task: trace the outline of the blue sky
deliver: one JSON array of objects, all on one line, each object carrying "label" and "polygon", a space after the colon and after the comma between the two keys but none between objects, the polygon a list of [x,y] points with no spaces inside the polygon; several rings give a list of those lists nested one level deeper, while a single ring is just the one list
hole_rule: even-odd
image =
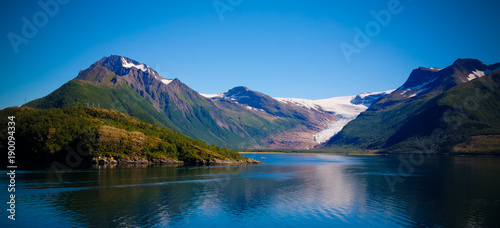
[{"label": "blue sky", "polygon": [[[285,97],[317,99],[394,89],[404,83],[412,69],[422,66],[443,67],[450,65],[458,58],[477,58],[487,64],[500,63],[500,24],[500,1],[440,1],[400,0],[362,1],[358,0],[326,1],[212,0],[188,1],[184,0],[164,1],[69,1],[41,0],[50,3],[57,2],[58,11],[51,5],[52,15],[48,15],[36,1],[16,1],[8,0],[0,10],[0,60],[2,67],[0,108],[24,104],[25,98],[29,101],[46,95],[75,77],[78,73],[103,57],[114,54],[126,56],[153,67],[165,78],[178,78],[192,88],[202,93],[217,93],[224,92],[235,86],[243,85],[275,97]],[[356,28],[371,34],[369,42],[355,47]],[[340,47],[343,42],[357,48],[348,62]],[[388,11],[391,17],[383,26],[370,14]],[[35,17],[37,32],[30,31],[23,33],[23,16],[32,24]],[[230,10],[219,13],[214,6],[214,1]],[[12,45],[12,34],[26,42]],[[393,9],[398,9],[397,13],[389,12]]]}]

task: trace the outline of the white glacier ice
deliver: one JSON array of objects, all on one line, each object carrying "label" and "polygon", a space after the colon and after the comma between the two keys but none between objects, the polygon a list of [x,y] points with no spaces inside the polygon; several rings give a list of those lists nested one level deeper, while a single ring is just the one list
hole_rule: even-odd
[{"label": "white glacier ice", "polygon": [[[326,99],[314,100],[291,98],[274,98],[281,102],[288,103],[292,103],[303,107],[312,109],[317,110],[322,109],[322,110],[334,113],[337,115],[337,120],[334,122],[329,124],[321,131],[315,134],[314,133],[314,138],[317,143],[322,143],[327,141],[333,136],[342,130],[345,125],[356,118],[361,112],[365,111],[369,107],[361,104],[354,104],[350,102],[357,96],[355,95],[353,96],[349,96],[335,97]],[[372,95],[383,94],[381,93],[390,94],[395,90],[390,90],[388,91],[372,93],[363,93],[358,95],[362,98]]]}]

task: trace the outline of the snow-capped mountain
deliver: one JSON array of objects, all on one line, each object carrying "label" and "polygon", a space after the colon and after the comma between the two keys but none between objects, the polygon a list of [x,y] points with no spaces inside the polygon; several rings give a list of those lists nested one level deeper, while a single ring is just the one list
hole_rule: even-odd
[{"label": "snow-capped mountain", "polygon": [[496,121],[498,116],[498,96],[492,96],[498,89],[498,79],[500,64],[487,65],[476,59],[457,59],[453,64],[443,69],[421,67],[413,70],[405,83],[395,91],[388,95],[380,98],[354,120],[347,125],[331,139],[315,148],[342,148],[349,147],[358,149],[394,151],[399,153],[422,149],[443,150],[450,151],[458,143],[464,143],[460,140],[473,140],[469,137],[485,134],[490,135],[498,125]]},{"label": "snow-capped mountain", "polygon": [[[413,108],[455,86],[482,78],[490,72],[500,69],[500,64],[486,65],[478,60],[470,59],[459,59],[452,65],[443,69],[422,67],[414,70],[406,82],[397,90],[315,100],[288,98],[275,98],[242,86],[233,88],[224,93],[210,95],[200,94],[177,79],[167,79],[160,76],[157,72],[147,65],[123,56],[112,55],[101,59],[86,69],[79,72],[78,76],[47,96],[30,102],[26,106],[38,108],[59,108],[68,106],[97,104],[96,107],[115,110],[129,114],[146,122],[170,128],[194,138],[218,145],[236,148],[263,148],[310,149],[323,142],[326,148],[342,139],[341,143],[355,141],[359,135],[363,135],[366,129],[387,129],[383,132],[372,135],[382,136],[393,129],[395,125],[387,125],[388,121],[397,122],[403,114],[396,113],[394,118],[380,118],[386,125],[371,128],[366,126],[368,122],[359,121],[385,110],[390,111],[405,107]],[[348,127],[363,131],[352,137],[343,132]]]},{"label": "snow-capped mountain", "polygon": [[431,93],[439,93],[447,90],[457,85],[465,83],[500,69],[500,64],[487,65],[476,59],[457,59],[452,65],[443,69],[431,67],[430,68],[422,67],[413,70],[406,82],[393,93],[397,99],[407,99],[416,97],[420,95]]},{"label": "snow-capped mountain", "polygon": [[314,100],[291,98],[274,98],[277,100],[284,103],[299,105],[306,108],[318,110],[323,110],[337,115],[337,119],[333,122],[329,123],[324,129],[318,132],[313,135],[314,139],[317,143],[324,143],[341,130],[348,123],[356,118],[360,113],[364,111],[373,103],[382,96],[392,93],[394,90],[389,91],[371,93],[362,93],[358,95],[338,97],[334,97],[326,99]]},{"label": "snow-capped mountain", "polygon": [[339,117],[334,113],[320,107],[314,108],[310,108],[300,103],[288,102],[284,102],[278,99],[269,96],[263,93],[251,90],[246,87],[237,86],[224,93],[216,94],[201,94],[219,107],[227,107],[228,104],[233,104],[236,106],[240,106],[253,113],[267,119],[272,118],[278,121],[291,120],[299,124],[292,123],[292,130],[288,131],[283,131],[278,134],[272,135],[267,138],[268,145],[267,148],[299,148],[304,149],[311,148],[318,144],[314,139],[314,134],[324,129],[330,123],[336,120]]},{"label": "snow-capped mountain", "polygon": [[[373,103],[382,96],[389,94],[395,90],[393,90],[373,93],[369,92],[351,96],[335,97],[325,99],[315,100],[296,98],[280,98],[278,97],[272,98],[262,93],[253,91],[243,86],[238,86],[224,93],[212,94],[200,94],[211,100],[227,99],[237,103],[247,105],[247,109],[261,110],[273,115],[283,117],[287,115],[276,110],[282,110],[291,109],[290,107],[297,107],[314,112],[327,112],[336,115],[336,119],[326,123],[324,128],[312,133],[311,137],[317,143],[321,143],[325,142],[341,130],[348,123],[357,117],[360,113],[364,111]],[[306,118],[296,114],[295,118],[298,117],[304,119]],[[288,108],[279,107],[284,104],[288,106]]]},{"label": "snow-capped mountain", "polygon": [[272,110],[282,110],[279,103],[291,106],[301,107],[306,110],[318,112],[328,112],[337,116],[336,120],[326,123],[326,127],[314,132],[311,136],[317,144],[325,142],[341,130],[348,123],[357,117],[360,113],[364,111],[373,103],[382,96],[389,94],[395,90],[379,92],[368,92],[350,96],[335,97],[324,99],[315,100],[296,98],[280,98],[278,97],[272,98],[262,93],[253,91],[241,86],[232,89],[225,93],[211,94],[200,94],[209,99],[215,100],[226,99],[230,100],[234,102],[246,105],[248,109],[261,110],[277,116],[284,116],[283,114]]},{"label": "snow-capped mountain", "polygon": [[112,55],[101,59],[93,64],[88,68],[79,72],[78,76],[47,96],[29,103],[25,106],[40,108],[59,108],[77,105],[98,107],[108,109],[112,109],[129,114],[151,124],[167,127],[197,139],[220,146],[236,148],[273,148],[306,149],[311,148],[317,144],[313,139],[312,135],[322,129],[329,123],[336,119],[336,115],[326,111],[307,109],[294,105],[288,105],[278,101],[267,95],[244,87],[236,87],[220,95],[206,98],[177,79],[167,79],[162,77],[155,71],[147,65],[123,56]]},{"label": "snow-capped mountain", "polygon": [[126,68],[133,68],[141,70],[142,72],[146,72],[151,75],[157,80],[161,81],[162,83],[166,85],[170,84],[173,80],[174,79],[166,79],[160,76],[159,75],[159,74],[150,67],[144,64],[136,62],[137,61],[121,56],[120,59],[123,67]]}]

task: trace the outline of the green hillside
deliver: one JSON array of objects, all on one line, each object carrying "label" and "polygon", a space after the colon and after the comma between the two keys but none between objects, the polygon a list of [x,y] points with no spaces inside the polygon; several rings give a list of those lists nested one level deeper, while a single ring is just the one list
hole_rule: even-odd
[{"label": "green hillside", "polygon": [[143,97],[136,93],[133,89],[128,86],[123,85],[119,85],[113,88],[96,85],[88,81],[76,80],[71,80],[50,94],[45,97],[29,102],[24,106],[42,109],[70,107],[72,106],[97,107],[115,110],[138,118],[143,121],[153,124],[167,127],[179,131],[173,123],[162,115]]},{"label": "green hillside", "polygon": [[[25,107],[17,108],[7,108],[0,111],[0,122],[1,126],[0,137],[7,139],[7,129],[8,116],[15,116],[15,125],[16,159],[23,168],[29,168],[29,165],[43,163],[48,164],[53,161],[60,161],[67,164],[67,155],[72,151],[77,151],[83,158],[82,164],[88,164],[93,158],[104,157],[130,161],[139,160],[157,161],[159,159],[181,161],[188,164],[206,163],[211,161],[229,159],[234,162],[247,160],[239,155],[238,151],[208,145],[202,141],[193,139],[171,130],[146,123],[128,115],[112,110],[97,108],[87,108],[80,105],[61,109],[56,108],[43,110]],[[7,149],[3,143],[0,148],[3,152]]]},{"label": "green hillside", "polygon": [[72,106],[97,107],[111,109],[128,114],[148,123],[172,129],[188,136],[219,146],[235,148],[245,148],[258,147],[265,144],[264,139],[274,133],[291,129],[297,126],[298,121],[290,118],[276,118],[267,114],[258,114],[249,111],[243,106],[229,102],[215,101],[217,105],[206,99],[176,79],[168,86],[168,90],[158,92],[159,110],[154,107],[152,102],[123,82],[118,81],[111,86],[109,84],[117,75],[111,75],[105,78],[110,80],[106,85],[98,85],[92,82],[80,80],[71,80],[47,96],[27,103],[26,107],[38,108],[42,109],[72,107]]},{"label": "green hillside", "polygon": [[405,123],[401,129],[389,138],[385,146],[387,152],[410,152],[421,149],[439,152],[453,152],[468,153],[472,152],[483,153],[500,153],[500,147],[498,143],[493,143],[492,139],[500,139],[500,73],[497,72],[455,87],[449,90],[443,94],[427,102],[423,109],[411,116]]},{"label": "green hillside", "polygon": [[[394,105],[386,109],[375,106],[364,112],[349,124],[326,144],[330,149],[338,149],[353,148],[391,153],[425,152],[432,153],[454,152],[467,153],[483,153],[500,152],[500,145],[493,143],[496,139],[500,139],[500,73],[497,72],[455,87],[437,96],[424,96]],[[384,106],[379,101],[378,106]]]},{"label": "green hillside", "polygon": [[[207,101],[189,94],[187,98],[181,93],[177,93],[172,96],[181,101],[186,109],[184,110],[179,109],[175,104],[162,104],[163,112],[156,110],[150,101],[143,97],[129,86],[123,84],[117,85],[112,88],[95,84],[90,82],[78,80],[73,80],[68,82],[54,92],[43,98],[38,99],[28,103],[24,106],[43,109],[71,107],[78,105],[111,109],[128,114],[148,123],[154,124],[172,129],[194,138],[221,146],[237,145],[237,142],[247,141],[227,129],[219,127],[215,121],[210,116],[210,107]],[[188,106],[191,110],[187,111]]]}]

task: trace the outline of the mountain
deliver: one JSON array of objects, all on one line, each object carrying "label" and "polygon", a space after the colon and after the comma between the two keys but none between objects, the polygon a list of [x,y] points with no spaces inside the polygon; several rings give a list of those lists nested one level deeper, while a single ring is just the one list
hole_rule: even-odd
[{"label": "mountain", "polygon": [[[34,165],[51,165],[60,169],[63,164],[74,167],[96,163],[141,163],[192,164],[205,163],[222,164],[233,163],[237,164],[246,163],[257,163],[257,161],[241,157],[237,151],[208,145],[204,142],[187,137],[177,132],[149,124],[125,114],[112,110],[96,108],[84,108],[80,106],[58,109],[35,109],[26,107],[16,108],[8,108],[0,110],[1,138],[8,138],[7,123],[9,116],[15,116],[16,130],[15,134],[16,148],[16,162],[24,169],[30,169]],[[7,150],[6,146],[1,144],[0,149]]]},{"label": "mountain", "polygon": [[[272,121],[279,121],[281,126],[285,128],[264,138],[266,142],[265,148],[274,149],[280,148],[291,149],[309,149],[318,144],[314,140],[313,135],[322,129],[329,123],[336,120],[336,115],[323,109],[312,109],[299,105],[286,103],[262,93],[254,91],[242,86],[237,86],[224,93],[212,95],[203,95],[206,97],[225,113],[230,113],[235,111],[239,107],[245,109],[239,113],[250,112],[262,118]],[[264,129],[259,129],[256,131],[261,131]]]},{"label": "mountain", "polygon": [[325,142],[340,131],[345,125],[356,118],[359,114],[367,109],[370,105],[383,96],[392,92],[393,91],[383,91],[385,92],[363,93],[353,96],[336,97],[318,100],[314,100],[291,98],[274,98],[282,103],[293,104],[306,108],[316,110],[323,110],[336,115],[337,119],[333,121],[329,122],[327,126],[313,135],[314,139],[317,143],[321,143]]},{"label": "mountain", "polygon": [[486,65],[476,59],[458,59],[451,65],[443,69],[435,68],[420,68],[413,70],[408,79],[402,86],[392,93],[380,98],[365,111],[344,127],[342,131],[317,148],[350,148],[391,152],[400,152],[417,151],[417,147],[431,148],[433,152],[444,152],[457,151],[457,144],[470,142],[475,139],[484,141],[484,137],[495,137],[500,134],[498,118],[500,111],[498,88],[498,77],[500,64]]},{"label": "mountain", "polygon": [[81,71],[76,77],[45,97],[28,103],[24,106],[44,109],[69,107],[73,106],[96,107],[111,109],[128,114],[148,123],[172,129],[194,138],[214,145],[236,148],[311,148],[317,144],[313,139],[312,135],[336,119],[336,115],[323,110],[316,110],[306,109],[300,106],[282,103],[264,94],[241,87],[235,87],[219,97],[206,98],[177,79],[165,79],[147,65],[123,56],[112,55],[101,59],[86,69]]}]

